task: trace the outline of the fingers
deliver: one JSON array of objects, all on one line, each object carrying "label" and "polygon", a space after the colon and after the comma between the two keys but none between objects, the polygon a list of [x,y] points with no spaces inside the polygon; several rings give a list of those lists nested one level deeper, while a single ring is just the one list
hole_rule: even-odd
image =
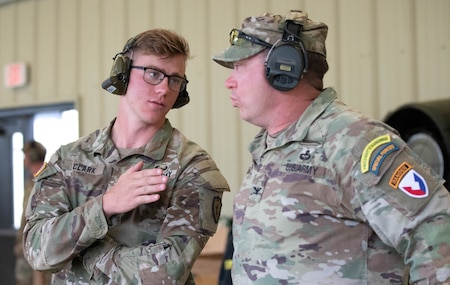
[{"label": "fingers", "polygon": [[149,174],[142,179],[142,186],[144,193],[142,194],[147,194],[149,193],[145,191],[158,192],[163,190],[166,188],[166,184],[168,180],[168,177],[160,175],[153,175]]},{"label": "fingers", "polygon": [[133,209],[141,205],[155,202],[160,199],[160,194],[157,193],[165,190],[168,177],[164,176],[161,169],[142,169],[145,164],[141,161],[131,167],[120,176],[116,184],[103,195],[103,209],[106,216],[109,217],[114,214],[123,213]]},{"label": "fingers", "polygon": [[142,169],[144,163],[141,161],[131,167],[123,174],[121,176],[118,181],[118,184],[120,184],[121,188],[136,189],[139,191],[136,195],[142,195],[149,194],[154,192],[158,192],[165,189],[165,185],[168,181],[168,177],[164,176],[161,169],[157,168],[147,169]]},{"label": "fingers", "polygon": [[152,194],[150,195],[144,195],[140,196],[140,201],[139,203],[140,205],[153,203],[159,200],[160,199],[160,195],[158,194]]},{"label": "fingers", "polygon": [[146,169],[142,169],[144,165],[144,161],[140,161],[133,165],[123,174],[128,173],[126,174],[135,173],[141,173],[142,176],[143,174],[140,172],[144,171],[146,174],[155,175],[162,175],[162,170],[158,168]]},{"label": "fingers", "polygon": [[160,168],[143,169],[144,163],[143,161],[139,161],[139,162],[128,169],[124,174],[132,174],[137,176],[134,176],[138,179],[156,176],[160,176],[164,173],[163,172]]}]

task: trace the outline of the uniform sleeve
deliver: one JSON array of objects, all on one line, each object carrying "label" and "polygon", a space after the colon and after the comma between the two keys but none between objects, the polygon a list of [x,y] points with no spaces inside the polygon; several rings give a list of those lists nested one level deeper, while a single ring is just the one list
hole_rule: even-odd
[{"label": "uniform sleeve", "polygon": [[[211,160],[197,157],[189,165],[178,179],[174,188],[170,190],[174,192],[166,216],[155,243],[147,244],[135,247],[119,246],[111,247],[109,241],[105,239],[96,245],[97,249],[84,256],[85,267],[89,269],[96,281],[106,282],[111,277],[120,284],[132,284],[133,280],[141,280],[143,284],[184,284],[189,277],[194,262],[210,237],[216,232],[221,209],[221,201],[223,192],[229,190],[229,186],[222,175]],[[96,251],[102,253],[97,255]]]},{"label": "uniform sleeve", "polygon": [[450,280],[450,194],[443,185],[443,180],[437,175],[422,161],[399,139],[394,137],[394,139],[377,144],[372,150],[366,147],[359,165],[354,171],[355,175],[354,185],[356,198],[362,213],[366,220],[385,244],[395,249],[403,257],[405,265],[410,269],[409,276],[411,284],[440,284]]},{"label": "uniform sleeve", "polygon": [[26,212],[27,223],[24,230],[24,255],[33,268],[37,270],[46,270],[57,271],[63,267],[76,256],[95,242],[106,235],[108,228],[107,222],[103,214],[101,196],[93,198],[87,202],[72,209],[72,203],[64,190],[67,186],[61,172],[57,170],[57,166],[50,162],[36,177],[36,180]]}]

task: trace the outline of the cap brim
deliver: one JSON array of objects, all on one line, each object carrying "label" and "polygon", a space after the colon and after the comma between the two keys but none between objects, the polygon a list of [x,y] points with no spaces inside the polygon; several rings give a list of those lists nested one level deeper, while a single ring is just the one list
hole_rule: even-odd
[{"label": "cap brim", "polygon": [[242,46],[232,45],[225,50],[221,53],[212,57],[214,61],[227,68],[233,68],[233,63],[237,61],[245,59],[257,54],[265,49],[265,47],[260,45],[248,46]]}]

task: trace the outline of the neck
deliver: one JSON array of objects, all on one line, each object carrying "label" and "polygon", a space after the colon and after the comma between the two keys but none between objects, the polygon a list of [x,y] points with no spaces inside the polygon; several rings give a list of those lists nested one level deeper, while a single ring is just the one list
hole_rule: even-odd
[{"label": "neck", "polygon": [[111,137],[116,147],[128,149],[141,147],[147,144],[151,139],[163,125],[164,121],[159,125],[151,124],[146,124],[142,122],[138,123],[133,123],[128,119],[123,119],[118,116],[112,128],[111,133]]},{"label": "neck", "polygon": [[266,129],[269,135],[274,135],[283,130],[296,121],[300,118],[305,111],[315,99],[322,92],[309,85],[299,85],[298,87],[291,91],[280,94],[279,98],[280,98],[279,102],[274,109],[272,113],[272,116]]},{"label": "neck", "polygon": [[28,169],[31,174],[33,175],[37,173],[39,171],[43,164],[43,162],[35,162],[31,164]]}]

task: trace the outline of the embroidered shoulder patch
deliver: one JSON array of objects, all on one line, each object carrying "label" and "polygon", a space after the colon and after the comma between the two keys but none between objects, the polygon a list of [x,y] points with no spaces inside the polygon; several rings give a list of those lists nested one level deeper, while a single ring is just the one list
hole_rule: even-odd
[{"label": "embroidered shoulder patch", "polygon": [[382,163],[387,156],[393,152],[399,149],[399,147],[392,142],[388,143],[379,151],[378,152],[371,161],[370,167],[370,171],[376,175],[378,175],[381,167]]},{"label": "embroidered shoulder patch", "polygon": [[428,186],[424,178],[407,162],[403,162],[394,172],[390,178],[389,185],[395,189],[399,189],[407,195],[413,198],[426,198],[429,193]]},{"label": "embroidered shoulder patch", "polygon": [[389,182],[389,185],[395,189],[397,189],[400,182],[400,181],[407,172],[408,170],[412,169],[412,167],[409,163],[405,162],[404,162],[399,166],[398,166],[392,175]]},{"label": "embroidered shoulder patch", "polygon": [[423,198],[427,197],[429,193],[427,184],[425,180],[418,172],[411,168],[401,180],[399,184],[399,189],[401,189],[404,193],[413,198]]},{"label": "embroidered shoulder patch", "polygon": [[364,173],[369,171],[370,158],[374,150],[381,145],[391,141],[389,134],[386,135],[383,135],[376,138],[367,144],[363,151],[361,158],[361,172]]}]

